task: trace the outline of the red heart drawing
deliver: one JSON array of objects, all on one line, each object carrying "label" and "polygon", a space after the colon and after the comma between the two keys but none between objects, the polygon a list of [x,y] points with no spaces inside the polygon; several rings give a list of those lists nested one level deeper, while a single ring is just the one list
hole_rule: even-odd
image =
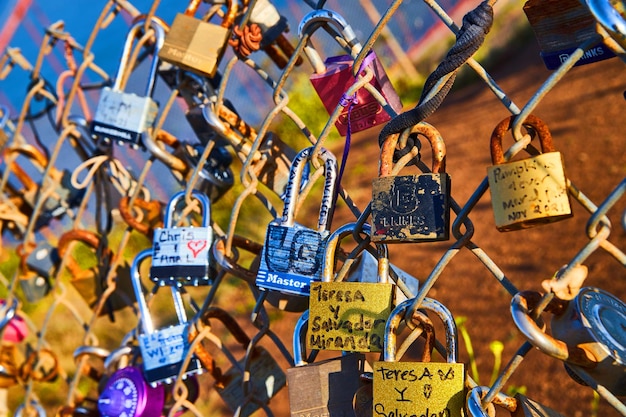
[{"label": "red heart drawing", "polygon": [[192,252],[195,259],[199,253],[207,246],[207,241],[205,240],[192,240],[194,241],[189,241],[187,244],[188,247]]}]

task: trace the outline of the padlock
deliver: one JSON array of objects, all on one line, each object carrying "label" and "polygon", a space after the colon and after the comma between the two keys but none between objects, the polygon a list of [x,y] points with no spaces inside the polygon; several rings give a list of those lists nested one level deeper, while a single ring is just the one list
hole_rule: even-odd
[{"label": "padlock", "polygon": [[329,217],[333,206],[334,190],[336,185],[337,165],[334,155],[322,147],[319,156],[324,162],[324,170],[325,182],[316,230],[295,223],[295,208],[298,202],[298,195],[300,191],[302,176],[305,166],[309,161],[314,147],[308,147],[299,152],[292,164],[290,174],[290,180],[285,191],[284,208],[281,219],[274,220],[268,226],[257,275],[256,284],[260,289],[273,291],[300,296],[309,296],[311,282],[320,280],[322,269],[322,260],[325,242],[329,234]]},{"label": "padlock", "polygon": [[[262,36],[260,43],[259,48],[265,51],[272,60],[279,68],[284,69],[295,50],[285,35],[289,30],[287,18],[279,13],[276,7],[268,0],[257,0],[250,14],[250,22],[258,25]],[[299,65],[303,62],[299,56],[294,65]],[[279,52],[276,47],[281,51]]]},{"label": "padlock", "polygon": [[[177,286],[171,286],[172,298],[179,323],[158,329],[155,328],[148,305],[143,292],[139,268],[142,262],[152,255],[152,249],[146,249],[138,252],[131,265],[131,278],[137,301],[138,308],[140,313],[140,331],[138,339],[143,365],[143,373],[146,380],[153,386],[162,383],[171,383],[179,374],[181,365],[188,346],[188,342],[185,336],[188,326],[187,318],[180,291]],[[193,354],[188,367],[182,374],[183,378],[202,372],[202,367],[197,355]]]},{"label": "padlock", "polygon": [[449,239],[450,197],[451,180],[445,169],[446,150],[442,137],[434,127],[422,121],[411,129],[411,134],[418,134],[427,138],[432,148],[432,172],[415,175],[392,175],[398,168],[393,165],[393,156],[400,134],[395,134],[387,137],[382,147],[379,168],[379,177],[372,180],[372,201],[371,205],[372,219],[371,238],[373,242],[395,243],[408,242],[443,241]]},{"label": "padlock", "polygon": [[178,203],[185,198],[186,191],[180,191],[172,196],[165,209],[164,227],[155,229],[153,242],[152,265],[150,269],[151,280],[161,285],[179,286],[188,285],[210,285],[214,277],[210,263],[210,249],[213,242],[213,233],[211,223],[210,201],[205,194],[194,190],[191,194],[200,204],[202,221],[200,227],[176,227],[174,215]]},{"label": "padlock", "polygon": [[56,184],[54,192],[46,198],[35,222],[35,231],[47,225],[55,218],[59,218],[67,212],[67,208],[77,207],[81,202],[84,195],[84,190],[75,188],[71,182],[71,174],[68,169],[58,170],[54,167],[48,168],[49,162],[47,157],[37,148],[29,144],[22,144],[8,147],[4,151],[4,157],[9,161],[8,168],[23,186],[19,193],[30,208],[29,216],[37,205],[39,196],[42,192],[41,188],[45,183],[46,179],[38,183],[31,178],[26,169],[19,165],[15,159],[18,155],[23,156],[38,170],[43,173],[47,168],[51,180]]},{"label": "padlock", "polygon": [[14,417],[21,417],[25,416],[32,417],[46,417],[47,415],[45,409],[38,401],[34,400],[30,400],[28,404],[21,403],[15,410]]},{"label": "padlock", "polygon": [[505,119],[496,126],[491,137],[491,153],[493,166],[487,168],[488,179],[496,227],[501,232],[523,229],[558,221],[572,217],[566,178],[563,165],[562,155],[554,149],[551,135],[546,125],[537,117],[531,114],[522,124],[537,134],[541,145],[542,153],[532,157],[514,161],[505,162],[502,141],[505,132],[512,127],[515,116]]},{"label": "padlock", "polygon": [[595,40],[592,46],[587,49],[583,55],[574,65],[576,66],[596,62],[610,58],[615,57],[615,53],[605,44],[596,29],[596,21],[583,2],[575,0],[529,0],[523,5],[523,10],[532,28],[541,50],[540,55],[546,67],[551,70],[559,68],[580,45],[586,42]]},{"label": "padlock", "polygon": [[130,366],[116,371],[109,379],[98,399],[98,409],[101,416],[106,417],[128,416],[129,417],[156,417],[161,415],[165,402],[165,389],[164,385],[159,385],[153,386],[146,382],[140,369],[134,366]]},{"label": "padlock", "polygon": [[[378,282],[378,259],[368,251],[363,251],[360,255],[356,257],[347,272],[346,281],[350,282],[354,281],[375,283]],[[390,277],[392,277],[391,272],[395,272],[397,279],[401,281],[403,285],[396,285],[395,299],[397,304],[408,298],[412,298],[418,293],[419,287],[419,280],[405,271],[390,263],[389,265]],[[406,286],[406,290],[403,290],[402,286]]]},{"label": "padlock", "polygon": [[582,382],[583,378],[576,378],[576,370],[582,370],[616,396],[626,396],[626,344],[623,331],[617,329],[626,329],[626,305],[622,300],[603,290],[592,287],[583,287],[571,301],[559,301],[554,309],[549,305],[547,310],[554,313],[551,320],[551,336],[545,333],[531,317],[530,312],[541,301],[541,294],[533,292],[516,293],[511,302],[511,311],[515,324],[521,332],[533,345],[546,354],[561,360],[577,382]]},{"label": "padlock", "polygon": [[[309,300],[309,324],[307,334],[307,348],[318,350],[334,350],[364,352],[379,352],[383,350],[383,342],[385,323],[393,307],[395,290],[394,286],[389,280],[387,249],[384,245],[378,245],[378,283],[334,281],[335,252],[341,239],[358,231],[356,223],[349,223],[340,227],[329,236],[326,242],[321,282],[312,282]],[[363,233],[369,233],[369,226],[364,224]]]},{"label": "padlock", "polygon": [[[231,189],[234,184],[234,174],[230,167],[233,161],[232,156],[224,146],[214,146],[210,152],[203,166],[198,172],[197,179],[193,188],[207,195],[212,203],[217,202],[225,193]],[[205,149],[205,145],[182,142],[174,149],[174,155],[182,160],[189,168],[186,180],[187,184],[191,179],[191,177],[198,164],[199,160]]]},{"label": "padlock", "polygon": [[489,417],[495,415],[495,411],[492,404],[496,404],[509,411],[512,417],[564,417],[562,414],[517,392],[514,397],[511,397],[499,392],[493,402],[489,404],[487,409],[482,405],[481,401],[489,390],[489,387],[477,386],[471,389],[467,396],[466,407],[470,417]]},{"label": "padlock", "polygon": [[[237,411],[239,416],[246,417],[267,404],[286,384],[286,378],[285,373],[267,349],[257,344],[249,346],[253,343],[235,319],[224,310],[218,307],[209,307],[201,319],[205,325],[210,326],[210,320],[214,319],[219,321],[224,325],[225,329],[246,352],[247,356],[237,361],[235,357],[215,334],[211,334],[207,339],[219,347],[228,359],[232,367],[223,373],[217,366],[212,374],[215,379],[214,388],[229,408],[233,411]],[[248,391],[246,396],[243,384],[248,384]],[[248,368],[244,367],[247,362]]]},{"label": "padlock", "polygon": [[[298,30],[298,35],[301,39],[305,34],[311,34],[315,30],[320,27],[320,23],[334,25],[343,38],[350,49],[352,54],[332,57],[323,62],[316,50],[309,43],[304,49],[306,55],[313,65],[315,72],[310,78],[312,84],[328,113],[332,114],[342,99],[344,94],[355,81],[352,66],[354,59],[361,49],[360,45],[350,25],[338,14],[332,10],[320,9],[311,12],[304,17],[300,23]],[[391,116],[387,112],[380,104],[364,87],[356,91],[356,100],[352,106],[343,110],[335,125],[341,136],[347,136],[349,126],[351,133],[362,131],[382,124],[390,120]],[[386,100],[389,106],[397,113],[402,113],[402,103],[385,72],[381,62],[372,50],[367,59],[371,61],[366,65],[373,71],[374,76],[370,83]],[[362,68],[361,73],[366,69]]]},{"label": "padlock", "polygon": [[[56,273],[60,260],[58,253],[56,248],[46,241],[41,241],[36,244],[25,244],[18,245],[16,252],[21,259],[18,278],[22,291],[29,302],[35,302],[40,300],[46,296],[51,289],[51,279]],[[23,248],[28,246],[28,250]]]},{"label": "padlock", "polygon": [[[81,394],[72,399],[71,405],[67,404],[59,408],[55,417],[96,417],[100,416],[97,406],[99,388],[103,387],[108,379],[103,368],[103,364],[106,359],[111,353],[109,350],[95,345],[83,345],[75,349],[73,356],[76,367],[78,373],[89,378],[89,381],[79,380],[83,388]],[[92,389],[90,385],[94,386]],[[95,388],[98,388],[97,392]]]},{"label": "padlock", "polygon": [[625,10],[619,3],[615,3],[609,0],[588,0],[583,3],[589,10],[597,21],[621,47],[621,48],[626,49],[626,25]]},{"label": "padlock", "polygon": [[[420,310],[432,312],[442,320],[446,334],[446,362],[442,363],[432,362],[417,362],[399,361],[396,357],[396,336],[403,318],[408,316],[415,300],[407,300],[396,307],[387,321],[385,329],[385,339],[384,360],[373,362],[373,411],[376,415],[392,413],[396,415],[441,415],[456,417],[464,416],[465,394],[464,390],[465,378],[464,363],[457,363],[457,332],[453,316],[444,305],[433,299],[425,298],[420,305]],[[421,311],[416,311],[411,320],[419,317]]]},{"label": "padlock", "polygon": [[[65,259],[70,276],[70,282],[91,308],[97,305],[106,289],[106,278],[113,258],[113,254],[108,247],[100,248],[101,242],[100,237],[93,232],[81,229],[73,229],[62,234],[57,244],[58,257]],[[112,313],[125,308],[133,304],[135,300],[130,274],[130,267],[126,261],[121,261],[115,271],[115,289],[108,297],[98,315],[109,315],[112,319]],[[87,269],[68,253],[69,244],[74,241],[81,242],[95,252],[97,264]]]},{"label": "padlock", "polygon": [[363,353],[352,352],[344,353],[340,356],[315,362],[308,362],[304,355],[306,342],[306,334],[309,316],[309,312],[307,309],[300,317],[294,328],[293,342],[294,366],[286,370],[291,417],[297,417],[305,415],[318,416],[343,416],[352,415],[352,399],[363,384],[360,379],[361,375],[372,370]]},{"label": "padlock", "polygon": [[224,54],[238,10],[238,2],[234,0],[227,0],[227,10],[220,25],[213,24],[193,17],[199,6],[201,0],[191,0],[185,12],[177,14],[165,38],[164,44],[159,53],[159,58],[186,70],[210,77],[214,77],[221,59]]},{"label": "padlock", "polygon": [[91,127],[91,131],[93,138],[106,144],[114,142],[121,144],[127,143],[134,147],[142,146],[142,134],[152,127],[158,113],[158,104],[151,98],[156,82],[157,69],[159,62],[157,54],[163,45],[165,34],[163,27],[154,21],[150,21],[150,27],[154,32],[156,40],[153,44],[153,56],[147,79],[147,84],[143,96],[124,91],[123,78],[130,58],[133,41],[137,38],[145,24],[145,19],[140,19],[133,24],[127,34],[115,81],[112,87],[103,87]]}]

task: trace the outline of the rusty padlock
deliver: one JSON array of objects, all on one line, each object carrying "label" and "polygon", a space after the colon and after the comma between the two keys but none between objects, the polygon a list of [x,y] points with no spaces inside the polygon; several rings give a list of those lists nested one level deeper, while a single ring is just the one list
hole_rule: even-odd
[{"label": "rusty padlock", "polygon": [[372,201],[371,205],[372,219],[371,238],[373,242],[393,243],[408,242],[441,241],[449,239],[450,198],[451,179],[445,171],[446,148],[441,136],[435,128],[424,121],[411,128],[411,133],[421,135],[429,141],[432,149],[432,172],[415,175],[392,175],[399,167],[393,165],[393,156],[400,134],[394,134],[387,138],[382,146],[379,169],[379,177],[372,180]]},{"label": "rusty padlock", "polygon": [[[617,396],[626,396],[626,350],[625,333],[619,329],[626,329],[626,304],[618,298],[602,289],[591,287],[582,287],[573,300],[550,303],[547,310],[554,313],[551,320],[551,336],[544,332],[536,322],[531,318],[530,313],[541,300],[541,294],[534,292],[524,292],[516,294],[511,301],[511,312],[515,323],[519,330],[533,345],[546,354],[563,361],[567,370],[575,376],[577,368],[584,371],[600,384]],[[581,382],[581,379],[574,377],[574,381]]]},{"label": "rusty padlock", "polygon": [[[329,115],[333,113],[342,100],[345,92],[355,81],[352,65],[356,56],[361,51],[361,46],[353,30],[343,17],[331,10],[320,9],[315,10],[304,16],[298,28],[298,35],[301,39],[305,34],[309,35],[324,24],[331,24],[336,28],[350,49],[350,54],[333,57],[323,61],[317,52],[309,42],[304,49],[306,55],[313,65],[315,73],[309,78]],[[335,125],[341,136],[346,136],[349,129],[351,133],[362,131],[383,124],[392,118],[380,104],[364,87],[356,91],[356,100],[353,105],[343,110]],[[367,66],[373,71],[374,76],[370,83],[386,100],[391,108],[397,113],[402,112],[402,104],[386,73],[382,64],[372,50],[368,58]],[[366,69],[362,67],[361,72]]]},{"label": "rusty padlock", "polygon": [[506,162],[504,156],[502,141],[504,135],[512,126],[516,116],[504,119],[495,128],[491,137],[491,154],[493,166],[487,168],[488,179],[496,227],[501,232],[523,229],[567,219],[573,215],[570,205],[567,182],[561,153],[556,151],[552,142],[552,137],[545,123],[531,113],[522,124],[535,132],[541,145],[542,154],[519,160]]},{"label": "rusty padlock", "polygon": [[[114,255],[108,247],[100,247],[101,239],[96,233],[82,229],[73,229],[62,234],[57,245],[58,256],[66,261],[67,268],[70,273],[70,281],[90,307],[94,308],[107,288],[105,280]],[[136,302],[130,276],[130,266],[124,261],[117,266],[115,277],[115,290],[111,293],[100,311],[99,315],[110,314],[129,306]],[[80,242],[93,251],[97,264],[87,268],[86,263],[80,262],[67,252],[72,241]]]},{"label": "rusty padlock", "polygon": [[[212,374],[215,379],[214,387],[222,399],[232,411],[239,411],[238,415],[246,417],[267,404],[286,384],[286,378],[285,373],[267,349],[257,343],[250,348],[252,342],[236,320],[226,311],[218,307],[209,307],[201,319],[205,325],[211,326],[211,320],[220,321],[224,326],[224,330],[230,334],[246,353],[246,357],[237,360],[216,334],[210,333],[208,339],[216,345],[223,352],[231,366],[227,371],[223,372],[217,366]],[[247,396],[245,395],[244,383],[248,386]]]},{"label": "rusty padlock", "polygon": [[227,0],[227,8],[220,26],[194,17],[201,2],[200,0],[191,0],[185,12],[177,14],[165,38],[164,44],[159,53],[159,58],[186,70],[210,77],[215,75],[220,61],[226,49],[231,32],[238,10],[238,0]]},{"label": "rusty padlock", "polygon": [[[310,318],[307,334],[307,348],[318,350],[336,350],[352,352],[379,352],[383,350],[383,342],[385,323],[395,303],[395,289],[393,284],[389,282],[389,263],[386,246],[378,245],[378,282],[343,282],[335,279],[334,265],[337,248],[340,240],[358,231],[356,223],[349,223],[340,227],[331,234],[326,241],[321,282],[312,282],[309,303]],[[366,223],[363,229],[363,233],[369,233],[369,227]]]},{"label": "rusty padlock", "polygon": [[124,196],[120,199],[119,208],[120,216],[132,228],[152,240],[154,235],[154,229],[157,227],[161,227],[163,223],[162,214],[162,206],[161,202],[154,200],[147,201],[139,197],[134,200],[134,208],[141,211],[141,216],[139,217],[135,215],[129,206],[130,200],[130,196]]}]

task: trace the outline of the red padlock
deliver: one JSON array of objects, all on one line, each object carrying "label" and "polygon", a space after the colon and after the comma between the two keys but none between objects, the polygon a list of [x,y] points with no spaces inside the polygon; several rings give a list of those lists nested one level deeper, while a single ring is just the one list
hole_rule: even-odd
[{"label": "red padlock", "polygon": [[[323,62],[317,52],[311,45],[307,45],[304,50],[315,70],[310,80],[328,113],[332,114],[337,106],[344,98],[344,94],[356,81],[352,71],[354,58],[361,51],[361,46],[349,24],[336,12],[324,9],[313,11],[305,16],[299,25],[298,32],[301,37],[314,31],[324,24],[330,24],[336,27],[351,51],[351,55],[344,55],[328,58]],[[335,124],[341,136],[346,136],[349,128],[352,134],[388,122],[392,118],[376,99],[364,88],[360,88],[356,93],[356,97],[351,97],[352,104],[345,107]],[[372,51],[368,55],[360,69],[361,75],[368,67],[373,71],[374,75],[370,83],[386,100],[395,113],[402,112],[402,104],[398,95],[392,85],[378,57]]]},{"label": "red padlock", "polygon": [[22,317],[16,314],[18,303],[17,299],[13,299],[9,306],[5,307],[6,301],[4,300],[0,300],[0,309],[6,309],[4,317],[0,322],[0,331],[2,331],[2,342],[6,342],[15,344],[19,343],[25,339],[28,333],[28,326]]}]

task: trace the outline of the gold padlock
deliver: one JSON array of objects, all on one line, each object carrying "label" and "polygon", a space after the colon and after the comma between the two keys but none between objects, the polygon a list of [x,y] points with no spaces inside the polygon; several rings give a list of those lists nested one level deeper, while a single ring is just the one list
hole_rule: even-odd
[{"label": "gold padlock", "polygon": [[186,70],[206,76],[213,77],[217,70],[218,65],[226,49],[231,32],[238,9],[238,2],[234,0],[227,0],[227,10],[220,25],[212,24],[205,20],[201,20],[194,17],[201,0],[192,0],[184,13],[178,13],[175,18],[160,50],[158,55],[161,60],[168,62]]},{"label": "gold padlock", "polygon": [[491,195],[496,227],[500,231],[509,231],[523,229],[566,219],[572,216],[562,155],[554,149],[550,132],[544,122],[534,115],[529,115],[522,124],[536,133],[541,145],[541,154],[520,160],[505,162],[502,144],[503,134],[512,127],[515,115],[503,120],[495,128],[491,137],[491,153],[493,166],[487,168],[489,186]]}]

